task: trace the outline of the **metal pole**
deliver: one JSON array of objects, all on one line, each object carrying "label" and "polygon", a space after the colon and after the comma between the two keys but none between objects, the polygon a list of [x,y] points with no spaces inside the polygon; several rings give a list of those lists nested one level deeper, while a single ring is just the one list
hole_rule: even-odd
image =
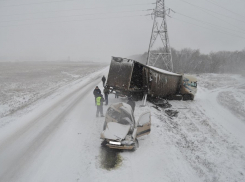
[{"label": "metal pole", "polygon": [[[156,0],[156,6],[153,13],[154,15],[154,20],[151,35],[151,37],[148,50],[146,66],[147,65],[155,66],[155,63],[158,61],[157,67],[170,71],[173,71],[173,67],[171,51],[167,29],[166,15],[167,11],[165,9],[165,1],[163,0]],[[161,55],[167,55],[165,56],[161,56],[159,59],[159,55],[155,57],[154,53],[153,46],[158,36],[159,35],[163,44],[163,49],[159,51]]]},{"label": "metal pole", "polygon": [[[154,12],[154,19],[152,28],[151,37],[148,50],[147,59],[146,65],[149,65],[149,57],[151,46],[152,39],[153,35],[154,27],[155,27],[155,23],[156,17]],[[159,0],[156,0],[156,5],[155,9],[157,9],[157,1]]]}]

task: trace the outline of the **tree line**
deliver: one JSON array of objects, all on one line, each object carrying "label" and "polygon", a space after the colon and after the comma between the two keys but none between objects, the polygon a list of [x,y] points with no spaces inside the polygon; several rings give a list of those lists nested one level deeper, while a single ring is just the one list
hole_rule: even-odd
[{"label": "tree line", "polygon": [[[241,51],[224,51],[212,52],[208,54],[202,54],[199,50],[195,50],[187,48],[183,49],[179,51],[171,47],[172,54],[173,72],[180,73],[229,73],[236,74],[236,73],[245,75],[245,49]],[[147,53],[146,51],[143,55],[132,56],[131,58],[145,64],[147,59]],[[163,65],[161,64],[159,59],[154,66],[164,69]],[[156,53],[161,52],[162,47],[154,51]]]}]

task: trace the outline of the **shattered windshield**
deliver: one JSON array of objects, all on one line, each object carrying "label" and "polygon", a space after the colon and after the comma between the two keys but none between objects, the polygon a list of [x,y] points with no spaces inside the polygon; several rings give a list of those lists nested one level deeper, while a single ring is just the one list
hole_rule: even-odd
[{"label": "shattered windshield", "polygon": [[118,120],[118,123],[125,125],[133,125],[133,122],[131,116],[126,112],[122,110],[121,109],[121,113],[120,120]]},{"label": "shattered windshield", "polygon": [[[107,115],[114,119],[114,121],[115,119],[117,123],[125,125],[130,125],[132,128],[134,125],[134,120],[133,120],[131,115],[127,112],[121,108],[120,111],[120,112],[116,110],[111,107],[107,110]],[[111,122],[109,121],[108,121],[106,122]]]},{"label": "shattered windshield", "polygon": [[117,111],[110,107],[109,109],[108,107],[107,113],[110,117],[118,121],[120,118],[120,112]]}]

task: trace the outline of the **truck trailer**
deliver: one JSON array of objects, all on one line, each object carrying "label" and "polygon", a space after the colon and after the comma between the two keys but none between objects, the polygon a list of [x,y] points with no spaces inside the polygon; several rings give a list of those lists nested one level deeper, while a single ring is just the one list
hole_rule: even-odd
[{"label": "truck trailer", "polygon": [[162,69],[151,66],[145,65],[141,63],[131,59],[122,58],[118,57],[112,57],[109,71],[107,81],[107,86],[108,86],[119,95],[133,96],[137,100],[142,99],[145,94],[148,98],[157,100],[158,98],[173,100],[173,99],[182,100],[193,100],[195,96],[197,89],[197,81],[195,77],[190,75],[173,73]]}]

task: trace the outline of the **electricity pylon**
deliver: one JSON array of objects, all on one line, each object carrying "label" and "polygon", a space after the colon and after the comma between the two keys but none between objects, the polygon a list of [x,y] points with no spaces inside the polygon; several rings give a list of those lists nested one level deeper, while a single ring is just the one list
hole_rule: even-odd
[{"label": "electricity pylon", "polygon": [[[154,20],[152,30],[150,42],[148,51],[147,62],[146,64],[150,66],[160,67],[161,68],[169,71],[173,71],[173,67],[171,51],[168,34],[167,29],[166,15],[168,15],[169,14],[171,9],[165,10],[165,7],[164,0],[156,0],[156,6],[152,14],[154,16]],[[160,37],[163,44],[163,48],[158,51],[152,49],[155,42],[158,36]],[[157,64],[159,66],[156,66],[156,62]]]}]

